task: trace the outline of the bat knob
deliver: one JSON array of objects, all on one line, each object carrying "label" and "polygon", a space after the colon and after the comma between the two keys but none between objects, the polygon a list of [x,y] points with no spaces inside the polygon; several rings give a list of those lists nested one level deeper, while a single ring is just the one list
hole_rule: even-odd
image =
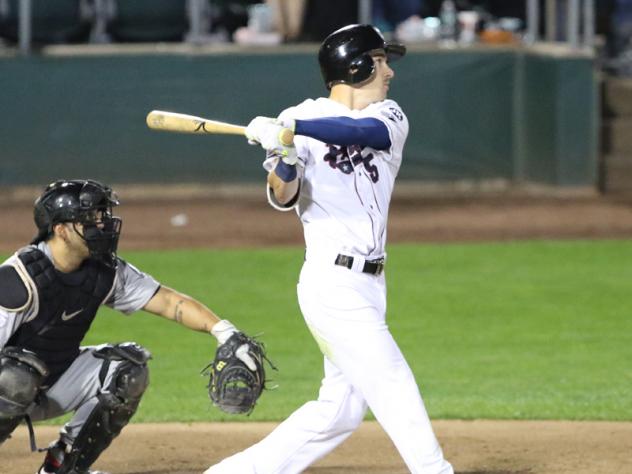
[{"label": "bat knob", "polygon": [[294,146],[294,133],[291,129],[287,128],[285,128],[280,132],[279,136],[279,140],[282,145],[290,147]]}]

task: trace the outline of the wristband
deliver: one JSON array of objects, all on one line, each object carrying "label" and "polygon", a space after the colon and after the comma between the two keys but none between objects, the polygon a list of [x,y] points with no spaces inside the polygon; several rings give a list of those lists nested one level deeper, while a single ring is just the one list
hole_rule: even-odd
[{"label": "wristband", "polygon": [[281,158],[274,170],[275,174],[284,182],[288,183],[294,180],[297,176],[297,172],[296,165],[292,165],[285,163]]},{"label": "wristband", "polygon": [[229,321],[224,319],[217,322],[210,331],[212,335],[216,337],[220,345],[225,343],[230,337],[234,333],[238,331],[233,324]]}]

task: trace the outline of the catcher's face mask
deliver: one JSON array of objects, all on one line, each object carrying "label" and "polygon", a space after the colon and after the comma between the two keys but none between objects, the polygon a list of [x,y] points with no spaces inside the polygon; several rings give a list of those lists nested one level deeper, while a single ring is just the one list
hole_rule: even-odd
[{"label": "catcher's face mask", "polygon": [[[78,211],[73,222],[76,231],[85,241],[91,257],[102,261],[111,267],[116,264],[116,252],[122,224],[122,219],[112,216],[112,207],[118,205],[118,201],[110,188],[96,182],[88,181],[83,186],[79,194]],[[82,224],[82,233],[77,228],[76,223]]]},{"label": "catcher's face mask", "polygon": [[[91,257],[103,262],[112,267],[116,261],[116,254],[122,223],[121,219],[111,215],[111,209],[106,210],[90,211],[81,216],[79,220],[72,223],[75,230],[83,239],[86,243]],[[77,228],[77,223],[81,224],[81,229]]]}]

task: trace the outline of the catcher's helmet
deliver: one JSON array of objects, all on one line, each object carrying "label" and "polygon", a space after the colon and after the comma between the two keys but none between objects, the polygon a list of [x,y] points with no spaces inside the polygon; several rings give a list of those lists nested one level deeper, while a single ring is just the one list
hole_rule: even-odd
[{"label": "catcher's helmet", "polygon": [[374,73],[375,68],[371,52],[382,50],[387,56],[388,61],[396,60],[405,54],[407,48],[402,44],[386,42],[380,31],[376,27],[366,24],[356,24],[344,27],[330,34],[321,45],[318,58],[323,78],[328,89],[336,83],[357,84],[369,79]]},{"label": "catcher's helmet", "polygon": [[116,263],[116,251],[122,223],[121,219],[112,215],[112,208],[118,205],[119,201],[111,188],[99,182],[92,180],[58,180],[48,185],[40,196],[36,199],[34,207],[34,220],[39,232],[31,243],[36,244],[47,239],[52,235],[54,225],[67,222],[75,224],[80,223],[83,227],[83,232],[77,232],[85,240],[91,256],[111,266]]}]

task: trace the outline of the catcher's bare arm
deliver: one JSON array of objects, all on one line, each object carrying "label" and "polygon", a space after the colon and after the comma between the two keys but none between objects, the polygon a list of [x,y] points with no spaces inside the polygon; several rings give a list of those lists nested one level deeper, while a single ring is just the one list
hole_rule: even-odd
[{"label": "catcher's bare arm", "polygon": [[143,309],[149,312],[177,322],[193,330],[210,333],[214,335],[217,339],[219,344],[223,344],[237,330],[228,320],[222,320],[209,308],[193,298],[163,285],[159,290],[150,300]]},{"label": "catcher's bare arm", "polygon": [[186,295],[164,286],[162,286],[154,296],[150,300],[143,309],[154,314],[173,320],[191,329],[210,333],[212,329],[221,319],[210,309],[198,301]]}]

